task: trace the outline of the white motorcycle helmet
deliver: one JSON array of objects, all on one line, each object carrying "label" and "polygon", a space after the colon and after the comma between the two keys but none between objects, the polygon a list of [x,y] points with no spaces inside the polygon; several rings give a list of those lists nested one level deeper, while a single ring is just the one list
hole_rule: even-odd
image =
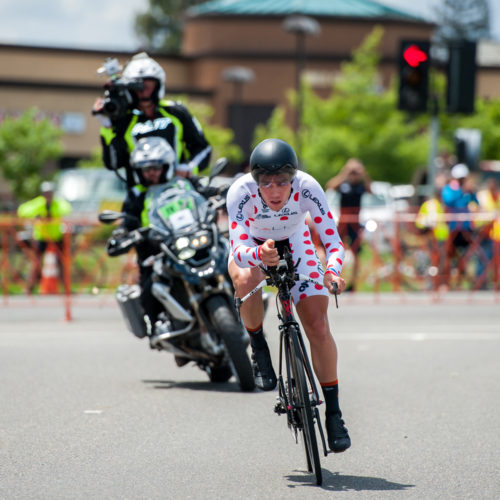
[{"label": "white motorcycle helmet", "polygon": [[157,101],[163,98],[165,91],[165,84],[166,76],[164,71],[160,65],[145,52],[141,52],[133,56],[129,63],[126,66],[123,72],[122,76],[125,80],[129,80],[149,78],[157,80],[158,84],[156,95]]},{"label": "white motorcycle helmet", "polygon": [[176,156],[174,150],[166,140],[157,136],[140,138],[130,156],[130,164],[137,174],[142,184],[147,184],[142,174],[142,169],[148,167],[162,167],[163,171],[159,182],[165,182],[171,179],[174,175],[176,167]]}]

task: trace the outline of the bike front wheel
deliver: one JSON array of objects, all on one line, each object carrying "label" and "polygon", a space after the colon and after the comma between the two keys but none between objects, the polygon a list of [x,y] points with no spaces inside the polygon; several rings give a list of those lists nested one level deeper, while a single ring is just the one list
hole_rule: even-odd
[{"label": "bike front wheel", "polygon": [[308,470],[314,474],[318,485],[322,485],[322,472],[316,435],[314,425],[314,421],[305,369],[303,354],[298,337],[298,332],[295,330],[290,333],[290,357],[291,371],[293,379],[291,386],[292,393],[291,398],[295,407],[298,420],[298,430],[302,432],[302,436],[306,455]]}]

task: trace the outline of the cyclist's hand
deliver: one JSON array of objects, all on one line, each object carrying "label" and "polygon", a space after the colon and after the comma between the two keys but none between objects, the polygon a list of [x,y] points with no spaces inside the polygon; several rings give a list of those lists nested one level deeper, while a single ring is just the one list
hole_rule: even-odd
[{"label": "cyclist's hand", "polygon": [[274,246],[274,241],[271,239],[267,239],[261,246],[261,252],[260,257],[263,264],[267,266],[278,266],[280,258],[277,250]]},{"label": "cyclist's hand", "polygon": [[329,272],[324,275],[324,286],[328,289],[330,293],[334,293],[334,290],[333,283],[336,283],[338,288],[337,289],[337,294],[341,293],[345,290],[346,286],[345,281],[344,279]]}]

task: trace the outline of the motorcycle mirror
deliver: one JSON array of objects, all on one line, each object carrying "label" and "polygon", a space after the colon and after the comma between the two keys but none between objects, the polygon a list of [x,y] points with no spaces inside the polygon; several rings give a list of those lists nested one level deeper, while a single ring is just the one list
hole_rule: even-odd
[{"label": "motorcycle mirror", "polygon": [[114,211],[112,210],[104,210],[104,211],[98,214],[98,220],[102,223],[106,224],[110,224],[123,217],[124,215],[123,213]]},{"label": "motorcycle mirror", "polygon": [[218,175],[225,170],[229,163],[228,159],[224,157],[222,157],[217,160],[214,164],[211,170],[209,178],[209,184],[213,177],[214,177]]}]

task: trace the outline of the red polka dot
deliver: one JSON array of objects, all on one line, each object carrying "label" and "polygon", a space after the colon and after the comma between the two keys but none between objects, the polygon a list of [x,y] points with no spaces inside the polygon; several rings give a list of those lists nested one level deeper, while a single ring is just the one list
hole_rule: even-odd
[{"label": "red polka dot", "polygon": [[304,252],[308,255],[313,255],[314,253],[315,252],[311,249],[308,249]]},{"label": "red polka dot", "polygon": [[327,216],[329,217],[327,218],[333,219],[333,214],[332,216],[331,212],[328,212]]},{"label": "red polka dot", "polygon": [[338,252],[338,248],[334,248],[330,251],[333,252]]},{"label": "red polka dot", "polygon": [[284,216],[280,217],[280,220],[288,220],[288,217],[287,216]]},{"label": "red polka dot", "polygon": [[342,242],[338,242],[340,243],[338,244],[344,248],[344,246]]},{"label": "red polka dot", "polygon": [[237,227],[237,223],[236,222],[232,222],[231,227],[233,229],[235,229]]},{"label": "red polka dot", "polygon": [[306,294],[302,294],[299,296],[299,300],[305,299],[307,296]]},{"label": "red polka dot", "polygon": [[311,241],[309,240],[304,240],[304,243],[310,245],[311,243]]},{"label": "red polka dot", "polygon": [[256,194],[252,194],[252,197],[255,198],[256,196]]},{"label": "red polka dot", "polygon": [[314,286],[316,290],[320,290],[324,287],[323,286],[316,284]]},{"label": "red polka dot", "polygon": [[311,272],[309,276],[314,279],[319,278],[320,274],[317,272]]},{"label": "red polka dot", "polygon": [[231,238],[230,242],[232,248],[233,246],[233,240]]},{"label": "red polka dot", "polygon": [[256,266],[254,265],[256,264],[251,261],[249,261],[249,265],[254,266]]},{"label": "red polka dot", "polygon": [[328,243],[326,243],[325,247],[327,250],[330,246],[331,244],[329,241]]},{"label": "red polka dot", "polygon": [[254,206],[254,212],[256,215],[258,211],[257,206]]},{"label": "red polka dot", "polygon": [[336,260],[341,266],[343,264],[342,260],[338,258]]},{"label": "red polka dot", "polygon": [[303,234],[304,237],[309,237],[310,235],[309,231],[305,231]]},{"label": "red polka dot", "polygon": [[294,200],[297,201],[299,200],[299,194],[298,192],[294,194]]},{"label": "red polka dot", "polygon": [[248,235],[246,234],[242,234],[240,237],[241,240],[246,240],[248,239]]},{"label": "red polka dot", "polygon": [[248,220],[252,222],[256,221],[255,220],[255,219],[249,217],[249,219]]},{"label": "red polka dot", "polygon": [[256,255],[255,250],[252,254],[252,258],[256,259]]},{"label": "red polka dot", "polygon": [[237,256],[239,261],[241,261],[241,255],[239,251],[237,254]]},{"label": "red polka dot", "polygon": [[335,233],[335,231],[334,230],[329,228],[330,229],[328,229],[324,232],[328,235],[334,235]]},{"label": "red polka dot", "polygon": [[245,220],[245,224],[248,228],[250,224],[248,220],[246,222]]},{"label": "red polka dot", "polygon": [[307,265],[310,266],[316,266],[317,264],[317,262],[313,260],[309,260],[308,262],[307,260]]},{"label": "red polka dot", "polygon": [[322,222],[322,218],[318,216],[319,217],[315,217],[314,220],[315,223],[320,224]]}]

